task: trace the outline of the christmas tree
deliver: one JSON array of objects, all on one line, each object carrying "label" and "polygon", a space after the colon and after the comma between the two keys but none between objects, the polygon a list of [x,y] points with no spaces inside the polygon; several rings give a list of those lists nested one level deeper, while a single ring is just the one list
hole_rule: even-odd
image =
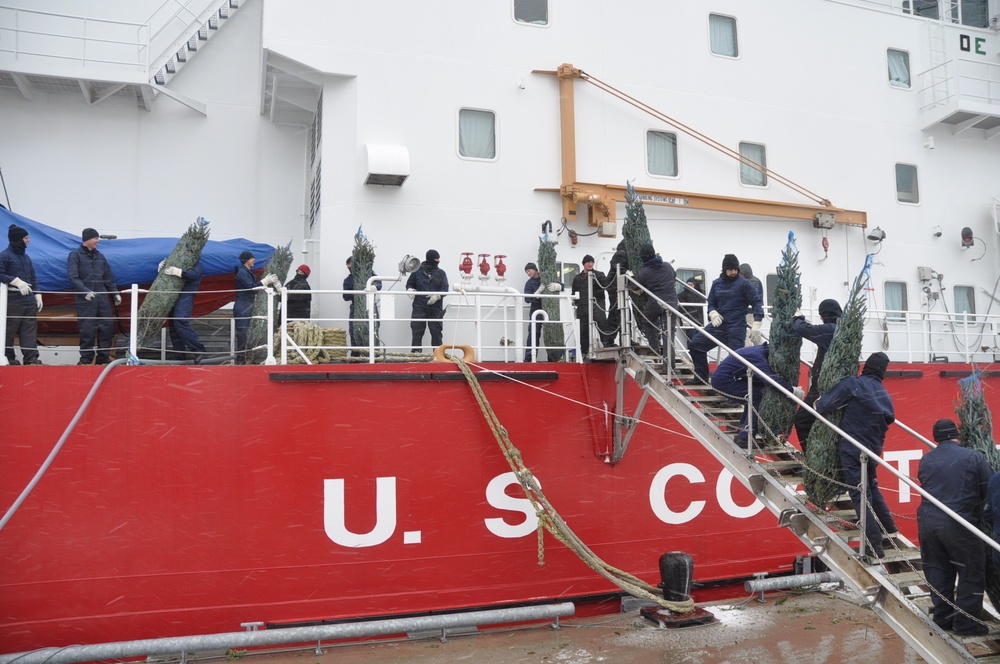
[{"label": "christmas tree", "polygon": [[[351,273],[355,290],[362,290],[373,273],[373,265],[375,257],[374,247],[364,234],[360,225],[354,239]],[[353,298],[354,321],[353,326],[355,340],[359,346],[369,346],[369,336],[367,296],[363,294],[356,294]]]},{"label": "christmas tree", "polygon": [[[631,182],[626,182],[626,215],[622,228],[622,232],[628,259],[628,265],[633,273],[637,273],[644,263],[640,257],[640,248],[646,244],[652,244],[644,208]],[[632,306],[632,320],[637,321],[642,319],[642,313],[647,297],[644,291],[632,291],[630,299]]]},{"label": "christmas tree", "polygon": [[[159,332],[177,301],[183,284],[183,279],[177,276],[167,275],[161,270],[150,287],[137,313],[137,338],[141,345],[144,339],[152,339],[157,346]],[[171,252],[162,263],[164,267],[176,267],[182,270],[190,270],[197,264],[209,237],[209,222],[200,216],[181,237]]]},{"label": "christmas tree", "polygon": [[[800,372],[800,354],[802,339],[792,328],[792,319],[802,302],[798,253],[793,232],[789,232],[786,246],[782,254],[782,259],[777,269],[777,285],[772,306],[772,322],[769,334],[769,364],[775,373],[793,385],[797,385]],[[759,414],[761,425],[759,433],[763,435],[768,445],[780,445],[793,423],[797,404],[783,394],[772,389],[767,389],[762,400]]]},{"label": "christmas tree", "polygon": [[[247,348],[254,349],[266,343],[268,327],[267,316],[269,296],[265,290],[258,290],[255,294],[252,316],[247,333]],[[293,258],[289,244],[283,247],[278,247],[266,267],[262,276],[273,274],[277,276],[280,283],[285,283]],[[250,354],[253,363],[259,363],[265,359],[265,353],[261,350],[253,350]],[[275,296],[272,314],[277,325],[279,321],[277,308],[280,300]]]},{"label": "christmas tree", "polygon": [[[866,312],[866,296],[873,256],[868,254],[861,272],[854,281],[852,289],[823,364],[818,380],[818,386],[820,397],[843,379],[857,374]],[[810,472],[806,472],[804,485],[808,495],[818,505],[823,505],[845,490],[840,484],[842,477],[839,461],[838,443],[839,435],[818,419],[810,432],[807,442],[806,464]],[[835,425],[839,425],[842,415],[842,409],[824,416]]]},{"label": "christmas tree", "polygon": [[[537,261],[541,284],[562,283],[562,277],[556,267],[556,259],[555,242],[548,240],[547,234],[539,240],[538,256]],[[558,324],[544,324],[543,329],[543,337],[547,351],[547,356],[550,361],[563,361],[565,341],[563,326]],[[559,309],[560,300],[556,298],[542,298],[542,306],[550,322],[556,322],[560,320]]]}]

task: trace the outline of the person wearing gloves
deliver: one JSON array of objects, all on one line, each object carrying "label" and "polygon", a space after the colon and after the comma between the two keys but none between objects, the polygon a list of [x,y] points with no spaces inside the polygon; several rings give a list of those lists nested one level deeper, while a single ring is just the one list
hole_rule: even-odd
[{"label": "person wearing gloves", "polygon": [[[826,299],[819,303],[818,310],[822,323],[816,325],[806,322],[805,318],[799,311],[793,316],[792,325],[793,333],[816,344],[817,352],[810,373],[809,389],[804,400],[811,407],[819,396],[818,381],[825,355],[832,341],[842,310],[838,302],[833,299]],[[803,453],[806,451],[807,439],[816,417],[806,409],[799,408],[795,415],[794,424],[798,440]]]},{"label": "person wearing gloves", "polygon": [[[418,269],[411,273],[406,283],[406,289],[413,301],[411,316],[411,353],[422,353],[422,341],[425,329],[430,330],[431,344],[435,348],[443,343],[443,325],[441,321],[444,311],[442,299],[448,291],[448,281],[446,273],[439,267],[440,253],[432,248],[426,252],[425,260]],[[417,295],[416,292],[431,292],[431,295]]]},{"label": "person wearing gloves", "polygon": [[530,297],[532,294],[536,296],[544,292],[555,294],[562,291],[562,284],[555,282],[542,286],[537,264],[530,262],[525,265],[524,271],[528,277],[524,287],[525,299],[529,305],[529,318],[528,331],[525,343],[524,362],[531,362],[533,349],[537,360],[538,349],[543,347],[543,324],[541,320],[534,318],[534,313],[543,310],[542,297]]},{"label": "person wearing gloves", "polygon": [[287,295],[288,308],[287,313],[287,318],[306,319],[311,319],[311,303],[312,299],[311,288],[308,282],[308,277],[312,274],[309,265],[303,264],[296,268],[294,277],[285,284],[285,288],[289,291]]},{"label": "person wearing gloves", "polygon": [[[739,431],[735,441],[740,447],[748,448],[748,419],[755,433],[758,429],[758,411],[766,389],[771,386],[763,377],[749,369],[739,358],[743,358],[758,370],[801,399],[804,395],[802,388],[790,385],[787,381],[775,373],[769,363],[769,345],[765,342],[762,344],[745,347],[726,357],[718,366],[711,376],[711,386],[726,397],[744,402]],[[748,376],[752,373],[752,385],[748,385]],[[748,400],[748,390],[752,391],[752,399]]]},{"label": "person wearing gloves", "polygon": [[[105,257],[97,248],[100,241],[99,233],[94,228],[85,228],[82,232],[82,245],[69,254],[67,261],[67,275],[74,289],[80,338],[80,365],[94,364],[105,365],[110,363],[110,353],[114,327],[109,295],[113,296],[115,307],[121,303],[121,296],[117,291],[114,277],[109,264]],[[95,340],[97,347],[95,356]]]},{"label": "person wearing gloves", "polygon": [[9,365],[17,365],[14,347],[14,338],[18,338],[24,365],[41,365],[37,348],[37,315],[42,309],[42,295],[33,291],[37,289],[36,274],[31,260],[27,253],[30,237],[27,230],[11,223],[8,230],[9,246],[0,253],[0,283],[5,284],[8,290],[6,331],[5,338],[5,354]]},{"label": "person wearing gloves", "polygon": [[[927,499],[922,501],[917,509],[918,534],[924,571],[927,581],[933,590],[931,594],[933,620],[940,627],[965,636],[986,634],[989,628],[980,621],[986,578],[986,548],[984,542]],[[923,456],[918,465],[918,479],[924,490],[975,527],[979,525],[983,505],[995,482],[992,467],[981,452],[962,446],[955,421],[940,418],[933,426],[933,436],[938,445]]]},{"label": "person wearing gloves", "polygon": [[[707,300],[709,324],[706,331],[731,349],[736,350],[744,347],[746,340],[746,322],[745,315],[748,307],[752,309],[754,320],[751,331],[751,345],[760,342],[760,326],[764,316],[761,296],[751,283],[739,274],[739,261],[734,254],[726,254],[722,262],[722,273],[712,283]],[[696,375],[707,384],[709,378],[707,352],[719,344],[700,331],[691,341],[688,346]]]},{"label": "person wearing gloves", "polygon": [[184,360],[192,360],[196,363],[200,362],[206,350],[204,345],[192,327],[190,322],[193,312],[194,297],[199,289],[203,274],[203,267],[200,260],[188,271],[175,266],[164,266],[161,262],[161,268],[164,274],[180,278],[182,281],[179,295],[169,315],[168,329],[173,350],[177,359]]},{"label": "person wearing gloves", "polygon": [[[674,356],[674,333],[676,329],[676,316],[664,308],[658,299],[676,309],[679,305],[676,287],[676,274],[674,268],[657,254],[652,244],[647,243],[640,247],[639,254],[643,264],[636,275],[636,282],[652,293],[657,299],[647,297],[643,309],[643,317],[640,321],[640,326],[651,349],[658,355],[664,354],[664,362],[673,366]],[[665,338],[667,348],[662,347]]]},{"label": "person wearing gloves", "polygon": [[[892,400],[882,383],[889,360],[885,353],[875,352],[868,357],[859,376],[848,376],[819,397],[814,406],[817,412],[824,415],[843,408],[843,414],[838,427],[877,456],[881,456],[888,427],[895,421]],[[876,472],[879,465],[870,458],[867,463],[866,502],[868,506],[865,534],[868,543],[867,552],[872,559],[884,556],[883,533],[890,534],[897,532],[895,521],[879,489]],[[860,523],[862,511],[859,489],[862,469],[860,457],[862,452],[841,436],[837,444],[843,477]]]},{"label": "person wearing gloves", "polygon": [[239,256],[240,264],[235,267],[235,280],[236,296],[233,310],[236,332],[236,343],[234,365],[245,365],[247,361],[247,335],[256,295],[255,289],[261,287],[268,287],[276,288],[280,286],[280,282],[276,275],[267,275],[258,281],[252,271],[255,264],[255,258],[250,251],[243,251]]},{"label": "person wearing gloves", "polygon": [[[604,346],[609,346],[613,344],[615,335],[608,332],[606,294],[607,278],[605,274],[594,269],[595,258],[588,254],[583,257],[582,261],[583,271],[575,276],[572,283],[572,293],[577,295],[576,304],[576,317],[580,322],[580,347],[584,358],[588,356],[590,348],[590,335],[592,324],[596,324]],[[591,311],[591,304],[589,299],[591,292],[588,288],[592,288],[593,302],[593,322],[590,317]],[[592,287],[587,284],[593,278]]]}]

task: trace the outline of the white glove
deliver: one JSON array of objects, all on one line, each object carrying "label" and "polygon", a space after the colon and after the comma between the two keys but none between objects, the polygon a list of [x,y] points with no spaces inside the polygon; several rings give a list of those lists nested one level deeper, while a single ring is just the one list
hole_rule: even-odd
[{"label": "white glove", "polygon": [[43,308],[43,303],[42,296],[43,295],[35,293],[35,299],[37,308],[37,312],[41,312]]},{"label": "white glove", "polygon": [[376,286],[374,284],[366,286],[363,290],[367,293],[375,293],[377,290]]},{"label": "white glove", "polygon": [[265,286],[269,286],[277,288],[281,284],[276,274],[269,274],[262,278],[261,283]]},{"label": "white glove", "polygon": [[89,301],[93,300],[96,296],[96,292],[90,291],[85,296],[85,300]]},{"label": "white glove", "polygon": [[432,305],[438,302],[441,298],[440,294],[436,294],[428,297],[428,305]]},{"label": "white glove", "polygon": [[714,310],[708,312],[708,316],[713,327],[720,327],[722,324],[724,319],[723,316],[716,311]]},{"label": "white glove", "polygon": [[628,277],[634,277],[634,273],[630,270],[626,270],[625,275]]},{"label": "white glove", "polygon": [[804,315],[800,309],[797,309],[794,313],[792,319],[798,318],[804,318]]},{"label": "white glove", "polygon": [[562,284],[555,282],[548,284],[547,290],[552,293],[557,293],[562,291]]},{"label": "white glove", "polygon": [[756,345],[760,344],[762,336],[760,328],[761,326],[761,321],[754,321],[750,333],[750,341],[751,345]]},{"label": "white glove", "polygon": [[116,293],[114,296],[114,302],[116,306],[120,305],[122,301],[121,295]]},{"label": "white glove", "polygon": [[163,271],[164,266],[166,262],[166,259],[159,261],[157,272],[158,271],[159,272]]},{"label": "white glove", "polygon": [[166,275],[178,277],[182,277],[182,271],[180,268],[173,266],[167,266],[163,271]]},{"label": "white glove", "polygon": [[32,293],[31,286],[20,278],[15,277],[15,278],[11,280],[10,285],[11,285],[18,289],[18,290],[22,296],[26,296]]},{"label": "white glove", "polygon": [[412,301],[415,297],[415,289],[409,288],[405,290]]},{"label": "white glove", "polygon": [[796,385],[793,389],[793,393],[795,397],[801,400],[804,400],[805,392],[803,388]]}]

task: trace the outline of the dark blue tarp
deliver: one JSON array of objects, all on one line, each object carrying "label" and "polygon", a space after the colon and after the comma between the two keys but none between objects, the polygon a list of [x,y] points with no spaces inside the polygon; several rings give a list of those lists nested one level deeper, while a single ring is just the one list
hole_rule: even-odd
[{"label": "dark blue tarp", "polygon": [[[46,292],[68,292],[73,290],[66,274],[67,256],[81,245],[81,233],[68,233],[16,214],[0,207],[0,248],[6,248],[8,243],[6,233],[11,223],[26,228],[30,237],[28,252],[36,271],[39,290]],[[156,238],[102,239],[97,249],[107,257],[119,288],[125,288],[133,284],[151,284],[155,279],[159,262],[168,256],[179,240],[179,236],[175,238]],[[222,241],[208,240],[201,257],[205,277],[232,273],[239,262],[239,254],[245,250],[251,251],[256,259],[255,270],[264,267],[276,250],[269,245],[238,238]]]}]

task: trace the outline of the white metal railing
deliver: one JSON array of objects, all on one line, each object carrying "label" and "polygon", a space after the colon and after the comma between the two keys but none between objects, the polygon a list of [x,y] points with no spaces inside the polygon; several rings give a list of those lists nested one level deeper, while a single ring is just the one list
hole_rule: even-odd
[{"label": "white metal railing", "polygon": [[[956,314],[943,311],[905,312],[871,309],[867,312],[861,359],[876,351],[886,352],[892,362],[913,363],[945,362],[986,364],[1000,361],[1000,314]],[[479,361],[520,362],[533,351],[528,337],[533,333],[524,294],[512,287],[471,284],[458,284],[444,298],[445,314],[441,320],[443,344],[472,346]],[[406,292],[396,286],[400,278],[375,278],[385,284],[385,290],[312,290],[314,315],[308,321],[323,329],[348,329],[351,323],[367,328],[367,346],[340,350],[354,350],[352,361],[375,361],[421,359],[411,353],[411,301]],[[560,321],[543,321],[543,326],[561,325],[565,341],[562,347],[550,348],[538,343],[539,353],[562,354],[565,360],[584,361],[579,352],[579,322],[575,317],[575,299],[567,290],[557,294],[541,293],[531,296],[559,301]],[[286,316],[288,291],[267,289],[282,313],[268,321],[271,340],[276,329],[285,331],[267,360],[282,363],[296,361],[295,341],[286,334],[291,322]],[[643,337],[632,311],[629,289],[643,290],[626,276],[621,294],[613,293],[612,302],[618,303],[618,296],[628,305],[621,313],[621,344],[643,343]],[[367,318],[350,321],[344,296],[364,296]],[[5,334],[8,290],[0,288],[0,335]],[[167,358],[165,336],[155,348],[132,348],[132,354],[158,352],[161,359]],[[592,321],[591,348],[593,353],[601,349],[601,332]],[[420,347],[426,357],[433,350],[428,333],[424,333]],[[694,327],[694,323],[677,314],[678,331]],[[60,321],[76,321],[71,307],[65,307]],[[803,344],[803,360],[812,360],[813,344]],[[677,353],[684,355],[684,333],[678,333]],[[819,322],[817,313],[804,307],[803,313],[813,322]],[[770,320],[766,318],[762,328],[765,337],[768,333]],[[53,314],[50,308],[41,318],[46,320]],[[133,288],[135,299],[143,291]],[[52,294],[45,294],[47,305]]]},{"label": "white metal railing", "polygon": [[937,65],[919,74],[921,99],[922,103],[921,110],[926,111],[938,106],[949,105],[973,104],[993,108],[996,114],[1000,116],[1000,63],[956,58]]},{"label": "white metal railing", "polygon": [[131,73],[140,73],[148,70],[150,33],[148,24],[93,18],[18,8],[0,7],[0,62],[17,63],[26,66],[68,65],[91,69],[118,70]]}]

